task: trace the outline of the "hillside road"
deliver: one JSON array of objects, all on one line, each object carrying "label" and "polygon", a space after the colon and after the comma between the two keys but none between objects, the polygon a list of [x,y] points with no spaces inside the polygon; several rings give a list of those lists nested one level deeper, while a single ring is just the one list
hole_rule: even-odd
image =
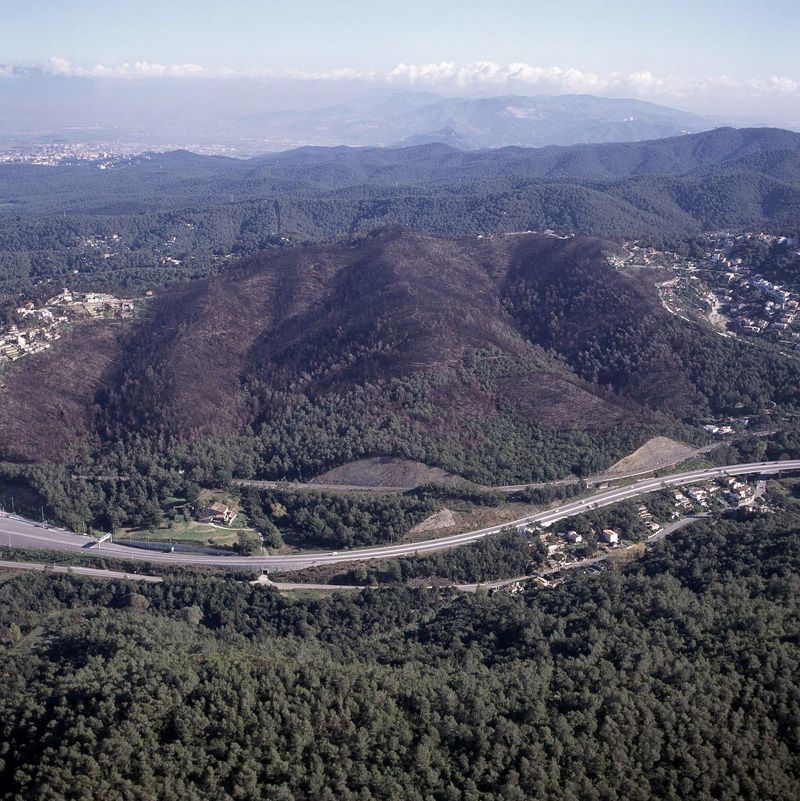
[{"label": "hillside road", "polygon": [[546,527],[588,511],[642,496],[660,490],[727,476],[754,474],[769,476],[784,472],[800,470],[800,459],[774,462],[760,462],[703,469],[656,478],[649,478],[621,487],[605,490],[545,511],[539,511],[510,522],[445,537],[414,543],[379,546],[349,551],[256,556],[216,555],[146,551],[110,542],[95,545],[93,540],[73,532],[40,524],[17,516],[0,516],[0,546],[47,549],[88,553],[98,556],[156,563],[207,565],[222,567],[280,572],[305,569],[312,566],[401,557],[458,547],[498,533],[505,529],[532,524]]}]

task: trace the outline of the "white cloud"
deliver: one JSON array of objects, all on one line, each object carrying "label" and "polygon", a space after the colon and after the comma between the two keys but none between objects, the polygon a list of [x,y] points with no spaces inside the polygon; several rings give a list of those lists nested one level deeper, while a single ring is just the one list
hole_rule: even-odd
[{"label": "white cloud", "polygon": [[615,72],[599,73],[558,66],[539,66],[521,62],[504,65],[489,61],[481,61],[460,65],[447,61],[416,65],[400,63],[387,70],[361,70],[347,67],[321,71],[286,69],[239,70],[228,68],[209,68],[196,64],[162,64],[142,61],[110,66],[101,64],[85,67],[74,65],[64,58],[55,56],[33,67],[0,64],[0,78],[34,72],[47,75],[113,79],[174,78],[211,78],[290,79],[302,81],[344,81],[456,91],[499,92],[582,93],[607,94],[648,97],[672,97],[701,96],[720,92],[757,97],[800,97],[800,78],[780,75],[747,79],[736,79],[725,75],[695,78],[654,74],[649,71],[626,73]]},{"label": "white cloud", "polygon": [[419,65],[399,64],[385,74],[386,81],[414,86],[462,88],[471,89],[498,89],[579,93],[624,93],[630,95],[652,96],[657,95],[681,96],[708,93],[721,90],[760,95],[800,95],[800,81],[786,76],[739,80],[725,76],[698,78],[687,78],[676,76],[658,76],[649,71],[597,73],[556,66],[545,67],[522,63],[504,65],[482,61],[460,66],[447,62]]},{"label": "white cloud", "polygon": [[[55,56],[32,69],[39,72],[50,75],[72,77],[121,78],[193,77],[214,76],[218,74],[196,64],[178,64],[166,65],[157,63],[143,62],[124,63],[116,66],[109,66],[101,64],[96,64],[90,67],[82,67],[74,65],[66,59]],[[219,71],[220,74],[235,75],[234,70]],[[25,72],[30,72],[32,68],[27,68]]]}]

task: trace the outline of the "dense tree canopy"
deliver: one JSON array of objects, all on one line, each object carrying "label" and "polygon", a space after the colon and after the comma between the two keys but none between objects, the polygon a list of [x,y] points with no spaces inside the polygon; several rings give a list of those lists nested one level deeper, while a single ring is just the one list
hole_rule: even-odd
[{"label": "dense tree canopy", "polygon": [[800,518],[789,508],[771,517],[699,525],[683,531],[624,572],[579,578],[553,590],[531,590],[521,599],[398,588],[316,600],[295,600],[225,578],[174,576],[159,585],[138,586],[26,574],[0,583],[0,632],[5,632],[0,668],[0,784],[4,799],[130,799],[528,799],[795,799],[800,791],[798,600],[800,596]]}]

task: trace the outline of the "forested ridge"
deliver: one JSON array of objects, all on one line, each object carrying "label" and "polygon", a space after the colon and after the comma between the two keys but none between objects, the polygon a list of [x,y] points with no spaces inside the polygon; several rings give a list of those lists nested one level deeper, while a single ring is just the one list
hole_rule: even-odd
[{"label": "forested ridge", "polygon": [[[564,239],[538,235],[453,239],[397,230],[378,233],[356,244],[314,247],[254,258],[223,275],[180,285],[155,296],[139,318],[116,330],[77,328],[49,351],[5,369],[0,394],[0,457],[19,466],[6,468],[7,477],[37,492],[51,517],[79,530],[84,526],[155,525],[172,497],[195,499],[201,487],[224,486],[239,478],[306,480],[336,466],[369,456],[393,456],[422,462],[486,486],[594,475],[658,434],[698,442],[697,423],[722,415],[756,415],[767,409],[790,413],[800,405],[800,363],[769,348],[738,342],[672,316],[661,307],[654,284],[658,274],[632,276],[610,267],[605,254],[614,244],[581,237]],[[312,514],[304,521],[331,547],[389,536],[418,522],[420,512],[390,525],[387,506],[359,535],[360,524],[324,521],[325,514]]]},{"label": "forested ridge", "polygon": [[549,229],[608,237],[687,235],[711,229],[791,225],[800,217],[800,175],[797,167],[798,135],[775,129],[720,129],[699,134],[645,142],[531,149],[511,148],[465,153],[439,144],[396,149],[309,148],[243,161],[178,152],[148,155],[103,171],[92,165],[45,167],[0,164],[0,293],[33,292],[42,281],[57,286],[67,281],[75,287],[117,287],[139,290],[219,272],[233,259],[267,249],[282,249],[309,242],[355,238],[392,225],[455,236]]},{"label": "forested ridge", "polygon": [[27,574],[0,583],[0,632],[5,632],[0,667],[0,783],[3,799],[87,799],[643,799],[795,799],[800,791],[798,722],[800,519],[789,507],[775,516],[694,526],[677,534],[621,573],[576,578],[554,590],[532,590],[519,598],[397,588],[306,601],[223,578],[180,575],[146,586]]}]

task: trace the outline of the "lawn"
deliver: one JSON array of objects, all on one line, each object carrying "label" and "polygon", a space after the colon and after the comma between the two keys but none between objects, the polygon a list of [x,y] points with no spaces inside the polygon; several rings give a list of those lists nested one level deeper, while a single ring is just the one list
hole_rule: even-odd
[{"label": "lawn", "polygon": [[[185,498],[168,498],[166,511],[168,516],[158,528],[146,527],[122,528],[118,537],[155,542],[184,542],[203,547],[233,548],[241,544],[243,539],[255,552],[261,552],[261,540],[259,534],[250,526],[247,517],[239,511],[237,498],[223,491],[203,489],[200,493],[197,500],[190,509],[191,513],[214,502],[222,503],[232,508],[236,515],[230,526],[219,526],[199,522],[192,518],[186,520],[184,516]],[[167,519],[174,516],[173,520]]]},{"label": "lawn", "polygon": [[[123,537],[164,542],[172,541],[177,542],[190,542],[205,547],[234,547],[240,540],[240,534],[248,538],[259,538],[255,530],[246,526],[217,527],[192,520],[188,521],[179,518],[175,521],[163,523],[158,529],[148,528],[133,528],[123,529],[121,533]],[[243,520],[241,514],[234,523]]]}]

